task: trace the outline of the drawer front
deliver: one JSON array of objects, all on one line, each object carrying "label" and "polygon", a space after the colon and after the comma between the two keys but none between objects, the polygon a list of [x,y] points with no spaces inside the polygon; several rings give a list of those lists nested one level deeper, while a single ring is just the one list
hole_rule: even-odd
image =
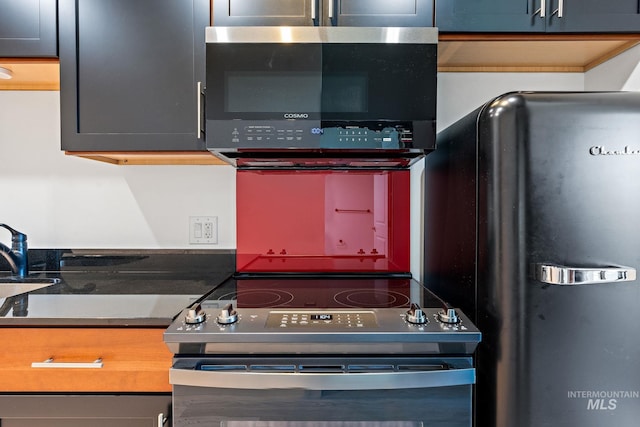
[{"label": "drawer front", "polygon": [[0,328],[0,341],[2,348],[0,355],[0,391],[102,392],[171,392],[168,375],[173,356],[166,347],[162,337],[164,329],[86,328]]},{"label": "drawer front", "polygon": [[124,394],[120,395],[104,394],[36,394],[0,394],[0,418],[3,427],[158,427],[166,427],[170,412],[171,404],[171,395],[163,393],[155,394]]}]

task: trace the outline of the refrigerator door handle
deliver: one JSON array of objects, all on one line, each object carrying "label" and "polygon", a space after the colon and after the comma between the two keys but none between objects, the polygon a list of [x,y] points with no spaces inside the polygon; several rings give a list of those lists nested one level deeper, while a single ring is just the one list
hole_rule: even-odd
[{"label": "refrigerator door handle", "polygon": [[580,268],[548,264],[536,264],[535,269],[535,279],[541,282],[556,285],[580,285],[632,281],[636,280],[636,269],[629,267]]}]

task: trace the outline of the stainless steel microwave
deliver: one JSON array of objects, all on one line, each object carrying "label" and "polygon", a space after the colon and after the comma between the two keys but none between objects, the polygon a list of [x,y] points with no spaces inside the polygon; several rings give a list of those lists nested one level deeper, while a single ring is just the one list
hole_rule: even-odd
[{"label": "stainless steel microwave", "polygon": [[310,27],[209,27],[206,31],[206,147],[220,157],[237,165],[237,159],[258,158],[267,159],[341,157],[386,159],[419,157],[435,145],[437,52],[437,28]]}]

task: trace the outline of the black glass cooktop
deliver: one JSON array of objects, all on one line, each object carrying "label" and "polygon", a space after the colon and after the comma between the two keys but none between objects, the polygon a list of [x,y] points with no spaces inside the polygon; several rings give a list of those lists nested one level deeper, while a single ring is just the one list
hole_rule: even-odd
[{"label": "black glass cooktop", "polygon": [[415,280],[410,278],[386,277],[339,277],[325,276],[239,277],[235,276],[228,279],[215,288],[203,298],[204,306],[219,307],[229,303],[238,308],[316,308],[320,309],[335,308],[399,308],[410,307],[411,303],[417,303],[425,307],[429,306],[440,307],[440,302],[434,295]]},{"label": "black glass cooktop", "polygon": [[277,354],[346,354],[437,354],[472,354],[481,336],[466,317],[459,313],[452,322],[444,322],[442,316],[444,303],[411,277],[391,277],[380,275],[361,277],[339,277],[328,275],[311,275],[303,277],[292,275],[283,275],[278,277],[261,277],[235,276],[223,282],[200,300],[182,311],[165,332],[164,340],[174,354]]}]

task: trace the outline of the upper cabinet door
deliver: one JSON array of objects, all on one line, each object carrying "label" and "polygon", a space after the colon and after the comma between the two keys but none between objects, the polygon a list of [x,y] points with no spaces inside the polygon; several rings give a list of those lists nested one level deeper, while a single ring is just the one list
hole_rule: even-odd
[{"label": "upper cabinet door", "polygon": [[309,26],[314,25],[337,26],[433,26],[433,0],[227,0],[213,2],[213,25],[220,26]]},{"label": "upper cabinet door", "polygon": [[557,33],[564,32],[587,33],[619,33],[640,31],[640,0],[467,0],[436,0],[436,24],[440,32],[523,32],[527,33],[538,32]]},{"label": "upper cabinet door", "polygon": [[56,0],[0,0],[0,57],[53,57],[57,56]]},{"label": "upper cabinet door", "polygon": [[541,4],[547,3],[551,0],[436,0],[436,10],[435,23],[440,32],[544,32],[546,24],[544,16],[547,12],[541,13]]},{"label": "upper cabinet door", "polygon": [[610,33],[631,32],[640,33],[640,0],[546,0],[549,4],[547,27],[547,32],[577,32],[586,33],[606,32]]},{"label": "upper cabinet door", "polygon": [[356,27],[433,27],[433,0],[326,0],[323,4],[323,19],[324,25],[332,25]]},{"label": "upper cabinet door", "polygon": [[204,109],[197,107],[202,100],[198,88],[203,86],[205,79],[205,29],[210,19],[209,0],[59,0],[62,149],[73,151],[108,151],[205,150],[199,113]]},{"label": "upper cabinet door", "polygon": [[320,24],[320,0],[215,0],[213,4],[213,16],[212,23],[216,26],[311,26]]},{"label": "upper cabinet door", "polygon": [[433,0],[325,0],[323,7],[325,19],[325,25],[351,26],[394,27],[411,27],[416,26],[433,27]]}]

